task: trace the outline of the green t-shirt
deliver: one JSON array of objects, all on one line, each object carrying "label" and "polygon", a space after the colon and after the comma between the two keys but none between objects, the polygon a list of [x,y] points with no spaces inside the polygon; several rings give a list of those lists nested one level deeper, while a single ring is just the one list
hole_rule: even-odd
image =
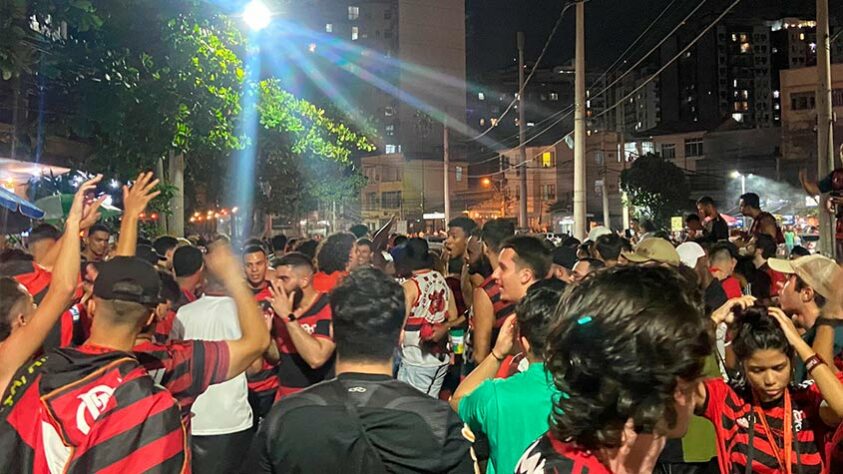
[{"label": "green t-shirt", "polygon": [[490,448],[490,460],[487,470],[489,474],[514,472],[517,463],[528,446],[548,430],[553,398],[559,395],[543,363],[532,363],[526,371],[505,379],[486,380],[473,392],[460,401],[458,411],[461,418],[471,429],[474,433],[483,433],[488,437]]}]

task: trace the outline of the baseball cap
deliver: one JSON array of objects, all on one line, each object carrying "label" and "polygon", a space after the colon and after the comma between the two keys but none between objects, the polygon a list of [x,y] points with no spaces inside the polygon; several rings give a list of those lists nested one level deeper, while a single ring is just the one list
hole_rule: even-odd
[{"label": "baseball cap", "polygon": [[107,300],[119,300],[133,302],[149,306],[156,305],[160,302],[161,280],[155,268],[149,263],[137,257],[117,257],[100,265],[99,274],[94,284],[93,292],[94,296]]},{"label": "baseball cap", "polygon": [[676,250],[671,243],[664,239],[658,238],[649,238],[640,242],[633,252],[623,252],[622,255],[629,261],[633,263],[645,263],[649,262],[664,263],[674,266],[679,266],[681,262],[680,257]]},{"label": "baseball cap", "polygon": [[202,251],[195,247],[191,246],[185,246],[177,249],[173,255],[173,269],[176,277],[183,277],[193,275],[201,269],[204,263]]},{"label": "baseball cap", "polygon": [[769,259],[767,263],[772,270],[785,274],[795,274],[811,288],[825,298],[831,298],[833,294],[834,283],[840,274],[840,268],[835,261],[827,257],[818,254],[798,258],[793,260],[775,259]]},{"label": "baseball cap", "polygon": [[587,239],[588,241],[595,242],[600,236],[605,235],[611,234],[613,232],[605,226],[597,226],[592,228],[589,233]]},{"label": "baseball cap", "polygon": [[687,267],[694,268],[700,258],[706,255],[704,250],[697,242],[685,242],[677,247],[676,250],[680,258],[681,263]]},{"label": "baseball cap", "polygon": [[155,266],[161,260],[165,259],[157,252],[153,246],[145,244],[138,244],[136,250],[136,256],[141,259],[146,261]]},{"label": "baseball cap", "polygon": [[560,246],[554,248],[552,252],[552,262],[571,271],[578,260],[575,250],[569,247]]}]

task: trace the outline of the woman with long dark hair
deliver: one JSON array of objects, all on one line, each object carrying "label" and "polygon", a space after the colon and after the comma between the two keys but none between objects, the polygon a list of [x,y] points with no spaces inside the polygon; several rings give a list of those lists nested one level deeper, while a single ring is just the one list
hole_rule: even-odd
[{"label": "woman with long dark hair", "polygon": [[[720,379],[710,379],[700,386],[696,405],[697,413],[713,422],[716,431],[720,469],[721,473],[808,474],[828,472],[824,454],[824,438],[843,420],[843,386],[832,370],[801,337],[793,323],[780,308],[753,306],[753,298],[745,297],[731,300],[711,315],[715,324],[727,323],[734,334],[732,348],[737,359],[739,376],[729,384]],[[794,354],[803,360],[812,380],[798,386],[791,384]]]}]

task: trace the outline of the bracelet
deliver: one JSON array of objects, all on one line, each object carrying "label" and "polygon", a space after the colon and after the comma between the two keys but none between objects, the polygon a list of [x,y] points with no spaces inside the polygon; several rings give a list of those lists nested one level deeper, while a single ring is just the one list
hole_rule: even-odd
[{"label": "bracelet", "polygon": [[495,353],[493,348],[490,352],[490,353],[498,362],[502,362],[505,358],[505,356],[503,357],[498,357],[496,353]]},{"label": "bracelet", "polygon": [[291,312],[287,317],[288,322],[295,322],[297,319],[295,313]]},{"label": "bracelet", "polygon": [[806,372],[811,373],[813,369],[814,369],[820,365],[825,365],[825,362],[816,354],[814,354],[805,361]]},{"label": "bracelet", "polygon": [[816,320],[815,325],[819,326],[822,325],[826,325],[832,327],[838,327],[843,326],[843,320],[839,319],[835,319],[823,317],[821,317]]}]

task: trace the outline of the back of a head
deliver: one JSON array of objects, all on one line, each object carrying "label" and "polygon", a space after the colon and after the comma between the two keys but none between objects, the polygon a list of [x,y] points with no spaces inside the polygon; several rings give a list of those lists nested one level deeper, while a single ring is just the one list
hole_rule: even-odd
[{"label": "back of a head", "polygon": [[762,258],[769,259],[775,257],[777,252],[777,245],[774,239],[770,236],[766,234],[761,234],[756,236],[756,247],[762,251]]},{"label": "back of a head", "polygon": [[760,209],[760,197],[755,193],[746,193],[740,196],[740,200],[742,200],[745,205],[756,209]]},{"label": "back of a head", "polygon": [[155,268],[150,263],[135,257],[124,257],[120,256],[100,264],[98,277],[94,283],[93,294],[96,304],[94,319],[96,325],[98,320],[112,326],[128,326],[140,330],[161,300],[161,278]]},{"label": "back of a head", "polygon": [[447,224],[447,228],[457,227],[461,228],[465,232],[466,236],[471,235],[475,232],[478,226],[476,222],[472,219],[464,216],[460,216],[450,220]]},{"label": "back of a head", "polygon": [[685,219],[686,224],[697,223],[701,223],[701,219],[700,219],[699,215],[695,214],[696,213],[691,213],[686,216]]},{"label": "back of a head", "polygon": [[800,246],[794,246],[790,253],[791,257],[791,258],[795,258],[812,255],[811,254],[811,253],[807,248]]},{"label": "back of a head", "polygon": [[403,288],[393,279],[378,269],[364,267],[351,272],[330,294],[330,301],[337,356],[343,361],[372,362],[387,362],[392,356],[404,323],[405,309]]},{"label": "back of a head", "polygon": [[709,260],[712,264],[717,261],[728,261],[737,257],[736,249],[733,249],[733,244],[726,242],[718,242],[711,247],[709,251]]},{"label": "back of a head", "polygon": [[483,241],[491,251],[496,253],[500,251],[502,243],[508,238],[515,234],[515,225],[513,221],[509,219],[492,219],[484,224],[482,228],[481,235]]},{"label": "back of a head", "polygon": [[589,273],[592,273],[598,270],[605,268],[606,266],[604,262],[598,259],[594,258],[585,258],[577,261],[580,262],[584,262],[589,264]]},{"label": "back of a head", "polygon": [[532,354],[543,360],[548,335],[553,325],[556,321],[556,307],[566,287],[565,283],[557,279],[550,279],[537,282],[528,289],[525,296],[517,305],[515,309],[519,334],[528,340]]},{"label": "back of a head", "polygon": [[196,274],[202,267],[204,263],[204,258],[201,250],[196,247],[190,246],[185,246],[177,249],[173,255],[173,269],[174,273],[177,278],[188,277]]},{"label": "back of a head", "polygon": [[298,241],[293,247],[293,251],[301,253],[309,256],[312,260],[316,258],[316,253],[319,245],[318,241],[311,239],[304,239]]},{"label": "back of a head", "polygon": [[43,240],[51,240],[55,241],[59,240],[62,234],[58,228],[48,223],[42,223],[32,229],[27,239],[28,245],[32,245]]},{"label": "back of a head", "polygon": [[348,265],[350,257],[350,253],[356,239],[353,233],[339,232],[330,235],[320,243],[316,253],[317,266],[319,271],[329,274],[339,271],[345,271]]},{"label": "back of a head", "polygon": [[621,253],[629,243],[626,240],[619,236],[613,233],[600,236],[595,243],[595,248],[604,261],[614,261],[618,260]]},{"label": "back of a head", "polygon": [[272,247],[272,250],[276,252],[283,252],[287,244],[287,237],[283,234],[278,234],[273,236],[270,242]]},{"label": "back of a head", "polygon": [[570,237],[565,238],[560,245],[561,246],[570,248],[576,250],[582,243],[580,240],[574,237],[570,236]]},{"label": "back of a head", "polygon": [[175,248],[180,244],[177,238],[171,236],[165,235],[157,238],[153,241],[152,246],[158,254],[162,256],[166,256],[167,252]]},{"label": "back of a head", "polygon": [[546,352],[546,364],[559,390],[568,395],[557,400],[552,415],[551,429],[558,439],[570,439],[582,449],[595,450],[620,447],[624,424],[632,417],[638,432],[653,432],[663,419],[671,429],[677,421],[674,397],[678,379],[691,381],[701,376],[705,358],[711,354],[713,342],[704,313],[701,293],[673,269],[660,266],[623,266],[601,272],[566,291],[556,310],[558,321],[549,334]]},{"label": "back of a head", "polygon": [[13,313],[16,313],[22,302],[26,301],[26,293],[22,286],[14,278],[8,277],[0,277],[0,342],[4,341],[11,333]]},{"label": "back of a head", "polygon": [[658,227],[657,226],[652,220],[646,219],[641,221],[640,225],[639,225],[642,232],[649,233],[658,231]]},{"label": "back of a head", "polygon": [[518,265],[529,268],[532,272],[535,280],[540,280],[546,277],[550,269],[552,263],[551,252],[541,239],[532,236],[522,235],[516,235],[504,241],[502,246],[502,250],[508,248],[513,250],[517,256],[515,260]]},{"label": "back of a head", "polygon": [[15,248],[7,248],[0,251],[0,265],[9,263],[18,262],[33,262],[33,256],[25,251],[21,249]]},{"label": "back of a head", "polygon": [[162,300],[167,300],[174,303],[178,300],[181,294],[181,290],[178,284],[170,272],[159,270],[158,274],[161,281],[161,296]]},{"label": "back of a head", "polygon": [[778,322],[769,315],[766,307],[758,305],[736,312],[734,328],[735,335],[732,344],[735,355],[739,361],[743,361],[751,357],[756,351],[769,349],[784,352],[790,359],[793,355],[793,350]]},{"label": "back of a head", "polygon": [[368,227],[364,224],[357,224],[349,227],[349,232],[359,239],[368,235],[369,231]]}]

